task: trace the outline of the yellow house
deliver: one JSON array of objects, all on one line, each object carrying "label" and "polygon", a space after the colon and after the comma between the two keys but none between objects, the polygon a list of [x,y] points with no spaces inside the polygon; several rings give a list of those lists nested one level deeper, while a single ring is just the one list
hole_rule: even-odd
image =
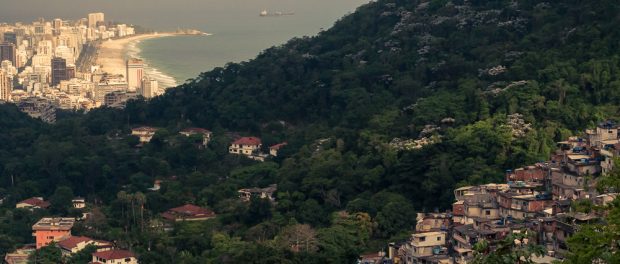
[{"label": "yellow house", "polygon": [[231,144],[229,148],[229,153],[243,155],[248,156],[252,156],[254,153],[259,151],[262,145],[260,138],[254,137],[242,137]]}]

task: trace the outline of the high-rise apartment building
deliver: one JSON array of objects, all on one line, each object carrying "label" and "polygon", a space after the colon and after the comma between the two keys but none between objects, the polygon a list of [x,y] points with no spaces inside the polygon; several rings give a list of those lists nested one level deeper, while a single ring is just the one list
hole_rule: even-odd
[{"label": "high-rise apartment building", "polygon": [[67,65],[66,70],[66,80],[70,80],[76,77],[76,66],[74,65]]},{"label": "high-rise apartment building", "polygon": [[140,95],[144,97],[145,98],[151,98],[157,95],[158,89],[158,81],[153,79],[148,78],[144,78],[142,81],[142,85],[141,89],[138,89]]},{"label": "high-rise apartment building", "polygon": [[127,59],[126,68],[126,77],[128,85],[128,89],[131,91],[136,91],[141,89],[142,84],[142,80],[144,77],[144,64],[142,60],[133,58],[128,60]]},{"label": "high-rise apartment building", "polygon": [[54,34],[57,35],[55,36],[60,35],[62,26],[63,26],[63,22],[62,20],[57,18],[53,20],[53,25],[52,23]]},{"label": "high-rise apartment building", "polygon": [[4,43],[0,43],[0,62],[6,60],[7,60],[11,61],[12,65],[17,65],[16,60],[16,48],[15,44],[8,42],[2,42]]},{"label": "high-rise apartment building", "polygon": [[66,60],[62,58],[56,57],[51,60],[52,73],[52,77],[51,86],[55,86],[59,84],[63,80],[67,80],[67,69]]},{"label": "high-rise apartment building", "polygon": [[0,70],[0,101],[10,101],[11,99],[12,85],[12,81],[10,77],[2,70]]},{"label": "high-rise apartment building", "polygon": [[99,22],[104,22],[104,13],[92,13],[88,14],[88,27],[91,28],[97,28]]},{"label": "high-rise apartment building", "polygon": [[6,42],[13,43],[14,45],[18,45],[17,36],[16,32],[4,32],[3,35],[3,41]]}]

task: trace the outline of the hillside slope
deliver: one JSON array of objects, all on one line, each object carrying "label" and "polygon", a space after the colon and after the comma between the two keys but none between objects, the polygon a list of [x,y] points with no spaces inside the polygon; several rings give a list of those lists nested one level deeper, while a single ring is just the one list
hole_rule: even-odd
[{"label": "hillside slope", "polygon": [[[497,180],[505,169],[546,158],[554,142],[576,129],[616,116],[620,85],[618,73],[618,3],[611,1],[592,3],[585,1],[437,1],[379,1],[368,4],[336,23],[334,27],[313,38],[295,39],[284,45],[266,50],[254,60],[213,70],[145,105],[138,104],[128,110],[134,123],[145,122],[173,127],[185,122],[203,126],[245,131],[271,138],[293,141],[295,150],[320,138],[333,138],[343,144],[333,148],[341,160],[342,170],[316,176],[330,183],[322,188],[338,190],[348,200],[365,191],[394,190],[411,198],[419,209],[450,204],[451,188],[458,183]],[[442,143],[416,152],[394,152],[389,142],[412,140],[433,135],[443,136]],[[308,173],[294,168],[307,168],[309,154],[301,152],[288,162],[295,164],[281,173],[295,179],[293,186],[308,180]],[[499,128],[506,124],[509,114],[521,113],[523,123],[531,124],[531,131],[519,137]],[[274,133],[266,125],[281,120],[288,122],[290,129]]]},{"label": "hillside slope", "polygon": [[[617,118],[620,100],[619,5],[616,1],[462,1],[456,0],[408,1],[380,0],[363,6],[317,36],[295,39],[281,46],[267,49],[253,60],[218,68],[149,101],[132,101],[125,110],[99,109],[82,116],[65,118],[52,128],[23,126],[30,142],[18,152],[11,145],[1,150],[12,166],[1,164],[1,194],[10,193],[11,202],[32,196],[55,196],[63,185],[97,203],[107,220],[82,231],[89,235],[116,240],[137,251],[145,263],[166,263],[181,257],[201,263],[205,258],[214,263],[241,263],[264,258],[266,263],[349,263],[365,250],[378,250],[384,240],[409,235],[417,212],[449,207],[453,200],[452,191],[456,186],[502,180],[503,171],[547,158],[556,143],[574,132],[607,118]],[[177,227],[174,232],[164,234],[143,229],[143,224],[168,208],[189,202],[213,208],[220,217],[206,224]],[[261,164],[227,154],[227,146],[235,134],[260,136],[265,147],[285,140],[289,143],[279,157]],[[239,188],[267,186],[278,183],[277,205],[255,201],[245,205],[237,200]],[[16,243],[29,242],[29,223],[9,214],[0,227]],[[194,148],[195,143],[175,132],[189,126],[212,129],[215,136],[207,149]],[[149,125],[163,128],[145,148],[134,148],[137,139],[127,136],[130,126]],[[145,220],[129,216],[128,194],[146,193],[143,207]],[[293,233],[303,233],[313,238],[302,252],[292,252],[285,239]],[[165,181],[160,192],[148,192],[155,179]],[[52,214],[67,213],[57,204]]]}]

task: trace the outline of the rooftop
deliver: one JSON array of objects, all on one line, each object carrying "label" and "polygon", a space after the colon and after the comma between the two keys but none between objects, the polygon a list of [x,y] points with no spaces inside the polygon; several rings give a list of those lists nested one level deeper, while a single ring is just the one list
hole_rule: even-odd
[{"label": "rooftop", "polygon": [[271,149],[278,150],[283,147],[287,145],[287,142],[282,142],[284,143],[280,143],[269,147]]},{"label": "rooftop", "polygon": [[197,134],[208,134],[212,132],[206,129],[200,128],[186,128],[182,130],[181,129],[180,133]]},{"label": "rooftop", "polygon": [[139,127],[137,127],[132,129],[132,131],[143,132],[155,132],[159,129],[153,127],[143,126]]},{"label": "rooftop", "polygon": [[61,230],[66,231],[71,230],[75,222],[75,218],[43,218],[34,224],[32,228],[36,231],[39,230]]},{"label": "rooftop", "polygon": [[162,214],[162,218],[163,217],[170,220],[174,220],[180,218],[190,219],[195,218],[202,218],[215,217],[215,213],[211,210],[191,204],[187,204],[182,206],[170,209]]},{"label": "rooftop", "polygon": [[130,251],[126,250],[107,250],[109,251],[104,251],[92,253],[93,256],[101,259],[108,260],[123,259],[128,258],[135,257],[134,253]]},{"label": "rooftop", "polygon": [[277,189],[277,184],[273,184],[265,188],[253,188],[241,189],[237,192],[241,192],[258,193],[272,193],[276,191]]},{"label": "rooftop", "polygon": [[233,142],[232,144],[241,145],[261,145],[261,139],[256,137],[243,137]]},{"label": "rooftop", "polygon": [[90,241],[94,240],[93,239],[83,236],[72,236],[60,242],[59,241],[57,245],[62,248],[68,250],[70,250],[74,248],[79,244],[83,242]]},{"label": "rooftop", "polygon": [[50,206],[50,203],[46,201],[44,201],[44,199],[40,197],[33,197],[19,202],[18,204],[25,203],[23,204],[28,204],[34,206],[36,206],[42,208],[46,208]]}]

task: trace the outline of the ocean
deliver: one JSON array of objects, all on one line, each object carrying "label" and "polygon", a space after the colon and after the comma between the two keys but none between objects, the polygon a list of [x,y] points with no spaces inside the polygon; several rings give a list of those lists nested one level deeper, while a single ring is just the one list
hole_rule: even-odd
[{"label": "ocean", "polygon": [[[154,75],[164,87],[182,83],[188,79],[197,77],[199,73],[207,71],[230,62],[238,62],[251,59],[265,49],[275,45],[281,45],[291,38],[314,35],[324,29],[331,27],[333,22],[370,0],[173,0],[80,0],[77,6],[75,0],[47,0],[43,6],[39,0],[22,0],[3,3],[0,9],[0,22],[29,22],[41,17],[49,20],[58,17],[69,19],[78,19],[91,12],[105,12],[106,20],[138,25],[158,31],[170,31],[179,28],[190,28],[213,34],[209,36],[179,36],[149,39],[136,44],[127,50],[128,55],[143,58],[148,65],[147,74]],[[295,12],[292,16],[269,17],[259,17],[261,10],[272,12]]]}]

